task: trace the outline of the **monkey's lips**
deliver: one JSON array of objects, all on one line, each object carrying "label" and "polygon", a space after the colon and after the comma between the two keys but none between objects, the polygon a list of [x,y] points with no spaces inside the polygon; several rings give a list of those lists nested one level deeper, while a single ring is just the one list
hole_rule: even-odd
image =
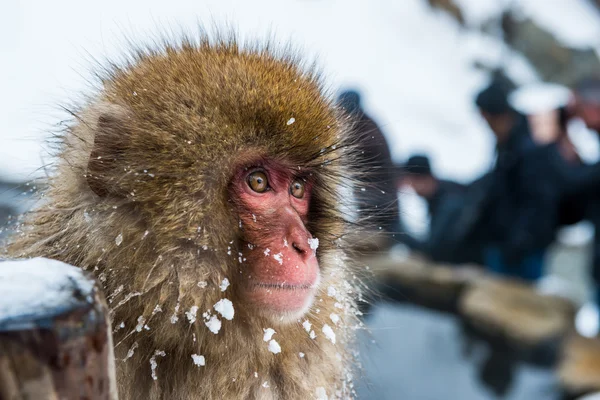
[{"label": "monkey's lips", "polygon": [[313,282],[292,283],[288,282],[271,282],[253,281],[249,282],[247,289],[247,295],[249,300],[259,307],[266,310],[280,314],[299,313],[303,313],[312,304],[318,283],[319,278],[318,274]]},{"label": "monkey's lips", "polygon": [[[272,246],[257,247],[247,256],[247,275],[243,286],[244,296],[259,312],[265,313],[269,316],[283,319],[300,316],[306,312],[312,304],[320,281],[320,269],[316,254],[308,249],[300,251],[292,245],[279,248]],[[268,247],[272,249],[269,255]]]}]

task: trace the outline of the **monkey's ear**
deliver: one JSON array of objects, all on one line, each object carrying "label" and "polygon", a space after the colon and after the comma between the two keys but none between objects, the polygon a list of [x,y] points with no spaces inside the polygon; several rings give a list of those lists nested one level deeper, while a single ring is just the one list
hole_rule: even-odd
[{"label": "monkey's ear", "polygon": [[88,162],[86,176],[87,182],[92,191],[101,197],[124,197],[124,192],[119,186],[120,177],[123,177],[123,171],[120,167],[124,159],[124,155],[129,144],[130,130],[128,127],[128,117],[122,108],[110,105],[101,108],[100,112],[97,114],[95,128],[93,145]]}]

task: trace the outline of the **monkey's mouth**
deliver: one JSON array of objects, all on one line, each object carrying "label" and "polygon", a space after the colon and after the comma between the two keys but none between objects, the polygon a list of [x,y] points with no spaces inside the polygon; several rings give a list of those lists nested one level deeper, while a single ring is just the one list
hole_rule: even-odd
[{"label": "monkey's mouth", "polygon": [[272,282],[250,281],[246,287],[246,296],[257,308],[270,314],[279,317],[284,315],[298,317],[304,314],[312,304],[319,282],[319,278],[313,284],[307,283]]},{"label": "monkey's mouth", "polygon": [[252,287],[281,290],[305,290],[314,289],[316,285],[304,284],[299,284],[295,285],[286,283],[268,283],[258,282],[252,284]]}]

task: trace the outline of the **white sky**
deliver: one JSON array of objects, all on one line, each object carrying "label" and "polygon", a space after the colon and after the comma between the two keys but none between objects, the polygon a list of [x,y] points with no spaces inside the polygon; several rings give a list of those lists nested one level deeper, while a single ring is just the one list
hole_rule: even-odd
[{"label": "white sky", "polygon": [[[78,97],[87,90],[85,81],[91,58],[116,57],[123,47],[123,36],[144,40],[151,33],[171,27],[193,27],[197,21],[230,21],[243,35],[254,36],[272,30],[283,43],[288,39],[303,47],[309,55],[317,55],[334,87],[354,86],[362,90],[366,108],[381,125],[390,142],[394,158],[399,162],[415,151],[425,151],[431,154],[435,168],[442,176],[469,181],[489,167],[492,153],[492,139],[472,106],[473,95],[485,81],[485,76],[471,68],[472,61],[478,57],[495,63],[501,55],[501,46],[497,42],[464,32],[445,14],[431,11],[424,0],[388,0],[372,1],[350,0],[256,0],[250,1],[212,0],[131,0],[78,1],[62,0],[44,1],[8,0],[3,2],[0,24],[0,111],[0,176],[27,180],[47,159],[40,143],[51,127],[65,117],[55,107]],[[524,14],[531,13],[535,4],[541,10],[539,20],[559,33],[562,40],[575,44],[588,43],[600,37],[598,17],[583,5],[585,0],[522,0]],[[459,0],[465,7],[469,22],[479,22],[498,11],[500,0]],[[510,71],[522,81],[535,81],[535,75],[519,57],[510,57]]]},{"label": "white sky", "polygon": [[0,16],[0,49],[4,61],[0,65],[0,174],[12,177],[25,178],[41,165],[41,139],[49,128],[64,116],[56,111],[56,105],[70,100],[86,90],[84,77],[92,56],[101,59],[119,54],[125,35],[143,40],[148,33],[168,27],[193,26],[197,20],[231,21],[244,34],[251,36],[272,29],[283,42],[290,38],[305,49],[309,55],[318,55],[333,85],[353,85],[363,90],[366,107],[382,126],[388,136],[395,157],[400,160],[413,150],[432,151],[438,167],[451,175],[469,178],[482,169],[489,157],[490,139],[474,115],[470,105],[473,90],[482,82],[465,65],[469,55],[456,24],[443,14],[431,13],[423,0],[414,0],[369,2],[356,0],[254,1],[114,1],[90,2],[59,0],[9,2]]}]

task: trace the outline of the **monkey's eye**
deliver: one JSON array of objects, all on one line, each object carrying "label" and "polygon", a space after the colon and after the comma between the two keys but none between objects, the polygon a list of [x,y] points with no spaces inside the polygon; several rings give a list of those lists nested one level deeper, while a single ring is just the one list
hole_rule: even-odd
[{"label": "monkey's eye", "polygon": [[299,180],[295,180],[292,184],[290,188],[290,191],[293,196],[300,199],[304,196],[305,190],[305,186],[303,182]]},{"label": "monkey's eye", "polygon": [[258,193],[264,193],[268,188],[268,180],[266,174],[260,171],[255,171],[248,175],[247,180],[249,187],[254,191]]}]

